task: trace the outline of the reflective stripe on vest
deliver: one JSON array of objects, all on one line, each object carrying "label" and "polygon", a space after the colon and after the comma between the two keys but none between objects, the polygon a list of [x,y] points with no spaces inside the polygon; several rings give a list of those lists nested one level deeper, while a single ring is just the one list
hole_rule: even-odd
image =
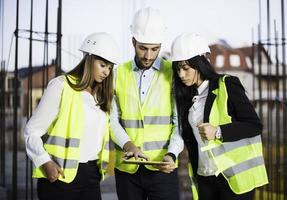
[{"label": "reflective stripe on vest", "polygon": [[169,141],[153,141],[151,142],[144,142],[143,145],[143,149],[141,150],[145,151],[158,150],[163,149],[167,149],[169,144]]},{"label": "reflective stripe on vest", "polygon": [[230,142],[222,143],[223,144],[219,146],[211,149],[212,152],[215,157],[219,156],[229,151],[231,151],[237,148],[243,147],[249,145],[259,143],[261,143],[261,136],[259,135],[251,138],[243,139],[242,139],[238,141],[234,142]]},{"label": "reflective stripe on vest", "polygon": [[[82,97],[81,93],[76,91],[71,88],[67,82],[65,77],[63,77],[65,81],[64,81],[60,105],[59,113],[55,123],[51,124],[48,129],[48,133],[49,134],[45,135],[44,147],[50,156],[52,160],[56,162],[61,168],[65,175],[65,179],[60,175],[59,180],[64,182],[69,183],[73,181],[77,173],[79,156],[80,156],[80,140],[82,136],[83,132],[83,118]],[[104,179],[105,168],[102,166],[106,166],[109,160],[109,152],[108,148],[109,136],[109,131],[108,120],[106,120],[106,132],[104,138],[98,162],[101,174]],[[33,168],[33,178],[41,178],[46,177],[42,170],[39,168]],[[69,76],[69,78],[73,83],[74,79]]]},{"label": "reflective stripe on vest", "polygon": [[[131,61],[117,67],[116,72],[116,95],[118,99],[120,112],[121,110],[120,122],[134,144],[138,147],[152,160],[162,160],[163,156],[167,153],[167,148],[169,143],[169,139],[172,132],[173,125],[172,124],[172,109],[173,101],[171,88],[172,84],[172,72],[171,63],[163,60],[161,60],[161,70],[156,70],[148,92],[143,103],[140,102],[138,85],[135,79],[135,75],[132,69],[132,63]],[[116,162],[115,167],[122,171],[133,173],[138,169],[138,165],[130,165],[122,164],[123,151],[116,147]],[[152,170],[157,170],[151,166],[145,166]]]},{"label": "reflective stripe on vest", "polygon": [[63,168],[77,168],[78,164],[78,160],[67,159],[63,159],[55,156],[51,156],[51,159],[55,162],[60,166]]},{"label": "reflective stripe on vest", "polygon": [[264,165],[264,158],[261,156],[257,157],[247,160],[241,163],[227,169],[223,171],[223,174],[228,178],[229,178],[235,175],[245,171],[251,168],[258,167],[256,166]]},{"label": "reflective stripe on vest", "polygon": [[128,120],[120,119],[120,121],[124,128],[143,128],[145,123],[147,125],[151,124],[158,125],[171,124],[172,122],[172,121],[171,117],[165,116],[144,116],[144,120]]},{"label": "reflective stripe on vest", "polygon": [[[261,136],[259,135],[251,138],[247,138],[233,142],[223,142],[216,140],[210,140],[207,146],[200,149],[203,151],[209,151],[214,160],[218,169],[215,175],[217,176],[220,172],[224,176],[233,192],[237,194],[241,194],[252,190],[257,187],[261,186],[268,183],[268,180],[264,163],[264,160],[262,152],[262,147]],[[211,111],[209,117],[209,123],[215,126],[231,123],[231,117],[228,115],[227,106],[228,95],[225,84],[225,76],[219,79],[219,88],[213,91],[216,97],[213,103]]]},{"label": "reflective stripe on vest", "polygon": [[80,139],[76,138],[65,138],[57,136],[49,136],[47,142],[46,140],[46,144],[53,144],[58,146],[67,147],[79,147],[80,143]]}]

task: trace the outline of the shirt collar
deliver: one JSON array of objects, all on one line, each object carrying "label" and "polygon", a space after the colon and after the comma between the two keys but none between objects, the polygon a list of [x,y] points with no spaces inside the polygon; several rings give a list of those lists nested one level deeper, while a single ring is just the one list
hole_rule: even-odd
[{"label": "shirt collar", "polygon": [[[151,67],[152,68],[156,70],[160,70],[161,68],[161,61],[159,57],[158,56]],[[138,66],[136,64],[135,60],[133,58],[132,65],[132,70],[135,71],[139,71],[142,69],[138,68]]]},{"label": "shirt collar", "polygon": [[[200,100],[199,99],[205,98],[208,94],[209,82],[209,80],[206,80],[202,82],[202,83],[197,89],[198,94],[193,97],[192,102],[196,102]],[[195,106],[194,104],[193,107]]]},{"label": "shirt collar", "polygon": [[199,95],[201,95],[204,91],[208,89],[209,81],[210,80],[204,80],[201,85],[197,88],[198,94]]}]

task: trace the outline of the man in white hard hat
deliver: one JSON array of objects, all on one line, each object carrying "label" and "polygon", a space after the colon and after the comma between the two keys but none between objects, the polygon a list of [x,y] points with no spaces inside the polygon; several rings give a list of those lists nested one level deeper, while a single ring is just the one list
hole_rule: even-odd
[{"label": "man in white hard hat", "polygon": [[[115,173],[117,193],[119,200],[157,200],[161,199],[170,200],[175,200],[179,199],[177,170],[176,158],[183,149],[183,141],[177,130],[177,116],[172,94],[172,76],[173,78],[171,63],[162,59],[158,58],[164,33],[166,29],[161,16],[158,10],[151,8],[146,8],[139,10],[135,15],[131,27],[132,41],[135,51],[135,58],[117,67],[115,73],[115,95],[112,114],[111,115],[111,124],[113,131],[112,138],[116,145],[116,156]],[[159,161],[163,161],[166,164],[156,165],[145,165],[129,164],[123,163],[123,159]]]}]

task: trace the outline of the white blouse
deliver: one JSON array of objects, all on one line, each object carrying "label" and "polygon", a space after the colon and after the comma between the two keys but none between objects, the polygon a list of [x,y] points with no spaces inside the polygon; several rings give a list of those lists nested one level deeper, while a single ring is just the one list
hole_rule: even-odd
[{"label": "white blouse", "polygon": [[[26,150],[29,157],[33,162],[37,168],[51,159],[48,153],[45,151],[41,137],[46,133],[50,125],[54,120],[58,114],[60,106],[61,96],[62,91],[64,83],[64,77],[60,76],[55,78],[50,81],[44,93],[38,106],[31,117],[26,126],[24,131],[24,135],[26,143]],[[84,130],[80,145],[80,155],[79,162],[85,163],[91,160],[95,160],[99,158],[98,154],[100,152],[105,132],[105,128],[107,118],[105,114],[96,103],[95,98],[90,93],[86,91],[82,91],[84,120],[83,120]]]},{"label": "white blouse", "polygon": [[209,152],[202,152],[200,151],[201,147],[205,146],[207,141],[203,140],[202,139],[199,133],[197,126],[198,124],[203,123],[204,111],[204,109],[206,101],[208,94],[209,86],[209,82],[210,81],[206,80],[198,87],[198,95],[194,96],[193,100],[193,104],[189,110],[188,120],[193,130],[193,133],[197,141],[198,145],[198,167],[197,174],[201,175],[202,176],[209,176],[214,175],[217,169],[217,168],[211,157],[208,153]]}]

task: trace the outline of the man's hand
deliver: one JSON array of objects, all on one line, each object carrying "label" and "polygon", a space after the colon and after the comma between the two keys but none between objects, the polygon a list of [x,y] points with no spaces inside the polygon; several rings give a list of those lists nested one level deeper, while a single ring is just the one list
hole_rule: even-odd
[{"label": "man's hand", "polygon": [[60,175],[64,178],[65,178],[64,174],[60,167],[53,161],[49,161],[45,163],[41,166],[44,171],[46,175],[48,180],[52,183],[56,181],[56,179],[57,181]]},{"label": "man's hand", "polygon": [[202,124],[198,124],[197,127],[199,131],[199,135],[200,134],[202,139],[207,140],[213,140],[215,139],[215,135],[217,128],[208,123],[200,123]]},{"label": "man's hand", "polygon": [[176,167],[175,163],[170,155],[165,155],[162,161],[164,162],[168,162],[170,164],[160,165],[154,165],[153,167],[157,168],[158,169],[162,172],[167,173],[171,173]]},{"label": "man's hand", "polygon": [[130,141],[128,141],[123,147],[124,150],[126,151],[124,157],[126,159],[133,157],[135,157],[136,161],[138,158],[142,158],[146,160],[149,160],[147,156],[137,147]]}]

